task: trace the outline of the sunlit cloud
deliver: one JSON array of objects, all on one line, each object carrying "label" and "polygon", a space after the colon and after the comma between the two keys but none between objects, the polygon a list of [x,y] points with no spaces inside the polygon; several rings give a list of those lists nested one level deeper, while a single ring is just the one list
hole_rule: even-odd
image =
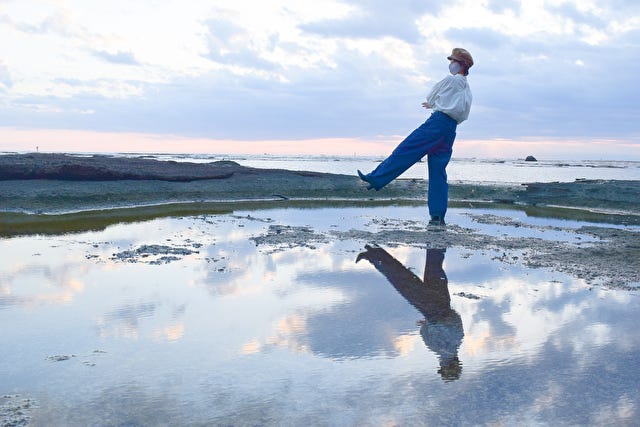
[{"label": "sunlit cloud", "polygon": [[[79,276],[88,270],[79,263],[68,261],[53,269],[46,265],[38,263],[27,263],[19,262],[11,266],[8,270],[0,279],[0,306],[21,306],[33,310],[45,305],[62,305],[72,303],[77,295],[85,292],[85,283]],[[20,283],[23,279],[30,283],[34,280],[45,285],[36,291],[30,286],[15,286],[14,283]],[[5,255],[5,261],[10,261],[17,258]],[[15,255],[21,257],[21,248],[17,248]]]},{"label": "sunlit cloud", "polygon": [[[552,301],[566,296],[568,284],[564,283],[547,282],[534,284],[515,278],[507,278],[483,285],[483,290],[491,300],[491,304],[501,307],[504,312],[498,324],[490,319],[481,319],[480,305],[462,305],[460,309],[465,327],[465,334],[461,349],[461,358],[465,360],[465,355],[483,359],[493,359],[502,353],[517,350],[522,356],[535,357],[548,342],[555,346],[557,332],[579,319],[590,307],[586,301],[578,300],[574,303],[565,304],[559,309],[553,308]],[[578,334],[575,338],[575,346],[604,345],[610,340],[610,330],[596,324],[591,326],[593,330]],[[536,305],[528,304],[532,291],[540,302]],[[575,348],[576,354],[584,354],[580,348]],[[558,341],[563,337],[557,337]]]},{"label": "sunlit cloud", "polygon": [[158,303],[148,302],[143,302],[136,304],[126,304],[99,317],[96,321],[100,337],[122,337],[137,340],[140,335],[140,325],[141,321],[154,316],[158,307]]},{"label": "sunlit cloud", "polygon": [[493,345],[491,332],[489,322],[473,322],[471,327],[467,327],[462,344],[461,350],[462,354],[473,356],[486,352],[489,346]]},{"label": "sunlit cloud", "polygon": [[262,348],[262,346],[259,340],[255,339],[243,345],[241,349],[240,353],[244,355],[248,355],[255,354],[260,352]]},{"label": "sunlit cloud", "polygon": [[276,324],[275,333],[266,339],[266,343],[271,346],[285,347],[293,351],[301,353],[309,353],[310,351],[308,343],[306,342],[307,328],[307,318],[298,314],[295,314],[279,319]]},{"label": "sunlit cloud", "polygon": [[155,332],[155,338],[158,340],[166,341],[170,342],[177,341],[183,338],[185,329],[185,326],[183,322],[178,322],[178,323],[165,327]]},{"label": "sunlit cloud", "polygon": [[400,357],[404,357],[413,352],[416,347],[416,343],[420,340],[418,335],[412,334],[398,335],[393,341],[393,347]]}]

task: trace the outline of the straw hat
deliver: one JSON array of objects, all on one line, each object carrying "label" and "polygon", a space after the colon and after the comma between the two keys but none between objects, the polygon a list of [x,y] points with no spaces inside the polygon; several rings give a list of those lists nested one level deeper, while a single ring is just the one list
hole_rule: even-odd
[{"label": "straw hat", "polygon": [[462,48],[453,48],[451,55],[446,59],[459,61],[465,65],[468,70],[474,63],[473,59],[470,53],[466,50]]}]

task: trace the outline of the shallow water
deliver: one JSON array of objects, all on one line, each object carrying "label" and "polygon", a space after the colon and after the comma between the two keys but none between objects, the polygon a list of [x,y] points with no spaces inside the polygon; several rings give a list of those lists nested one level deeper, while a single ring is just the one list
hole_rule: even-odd
[{"label": "shallow water", "polygon": [[[529,162],[518,160],[458,158],[454,156],[447,168],[449,182],[496,184],[508,183],[513,184],[537,182],[572,182],[578,179],[603,180],[640,180],[640,162],[630,161],[547,161]],[[385,157],[366,157],[316,158],[266,157],[252,156],[235,159],[241,165],[262,168],[279,168],[293,170],[305,170],[353,175],[357,169],[367,172],[372,171]],[[414,165],[401,175],[403,179],[427,179],[427,165],[425,160]]]},{"label": "shallow water", "polygon": [[[103,231],[50,237],[36,236],[0,240],[0,397],[0,413],[4,424],[15,414],[8,411],[30,400],[22,418],[36,425],[155,425],[159,424],[290,425],[354,425],[603,424],[632,425],[639,417],[640,342],[635,319],[640,308],[640,292],[596,288],[566,274],[522,266],[517,259],[494,249],[434,248],[381,244],[383,250],[365,251],[366,240],[327,238],[332,232],[375,226],[370,219],[382,216],[412,220],[424,219],[424,208],[383,207],[362,209],[275,210],[157,220],[109,227]],[[464,225],[473,221],[465,212],[452,210],[450,221]],[[548,238],[570,241],[574,237],[557,229]],[[541,225],[559,224],[557,220],[531,219]],[[266,238],[287,235],[293,229],[298,239]],[[563,227],[580,226],[579,222],[562,222]],[[506,230],[497,226],[488,231],[501,233]]]},{"label": "shallow water", "polygon": [[[557,160],[541,159],[536,162],[528,162],[521,159],[506,159],[462,158],[455,153],[447,169],[449,182],[471,183],[488,185],[497,184],[514,184],[538,182],[572,182],[579,179],[596,180],[640,180],[640,161],[606,160]],[[244,166],[266,169],[283,169],[355,175],[357,169],[367,172],[372,170],[383,160],[385,156],[273,155],[264,154],[244,155],[214,154],[119,153],[111,153],[107,155],[130,157],[142,157],[168,161],[204,163],[222,160],[233,160]],[[427,162],[423,160],[411,167],[401,175],[401,179],[427,179]],[[77,153],[73,155],[93,155]]]}]

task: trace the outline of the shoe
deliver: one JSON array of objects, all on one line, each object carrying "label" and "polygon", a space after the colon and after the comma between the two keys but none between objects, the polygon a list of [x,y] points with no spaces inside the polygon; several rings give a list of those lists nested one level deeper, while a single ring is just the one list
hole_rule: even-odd
[{"label": "shoe", "polygon": [[445,227],[446,224],[443,217],[435,216],[433,216],[429,222],[428,225],[430,227]]},{"label": "shoe", "polygon": [[359,170],[357,170],[358,175],[360,178],[360,179],[364,181],[368,184],[367,189],[370,190],[375,188],[369,181],[367,178],[368,177]]},{"label": "shoe", "polygon": [[366,259],[370,261],[371,261],[370,257],[371,253],[375,248],[380,248],[377,245],[373,246],[366,244],[365,247],[366,250],[358,254],[356,259],[356,263],[357,263],[362,259]]}]

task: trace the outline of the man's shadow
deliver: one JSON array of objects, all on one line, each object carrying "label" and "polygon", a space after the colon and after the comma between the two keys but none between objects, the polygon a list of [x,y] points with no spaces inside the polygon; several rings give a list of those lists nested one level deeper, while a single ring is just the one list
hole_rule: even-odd
[{"label": "man's shadow", "polygon": [[424,281],[419,278],[381,247],[365,245],[366,250],[357,256],[356,262],[366,258],[377,270],[381,272],[404,298],[424,315],[425,319],[420,328],[420,333],[427,347],[438,355],[440,366],[438,372],[444,381],[451,381],[459,379],[462,369],[462,365],[458,358],[458,350],[464,336],[462,320],[459,314],[450,307],[451,300],[448,288],[448,280],[443,268],[445,249],[427,249]]}]

